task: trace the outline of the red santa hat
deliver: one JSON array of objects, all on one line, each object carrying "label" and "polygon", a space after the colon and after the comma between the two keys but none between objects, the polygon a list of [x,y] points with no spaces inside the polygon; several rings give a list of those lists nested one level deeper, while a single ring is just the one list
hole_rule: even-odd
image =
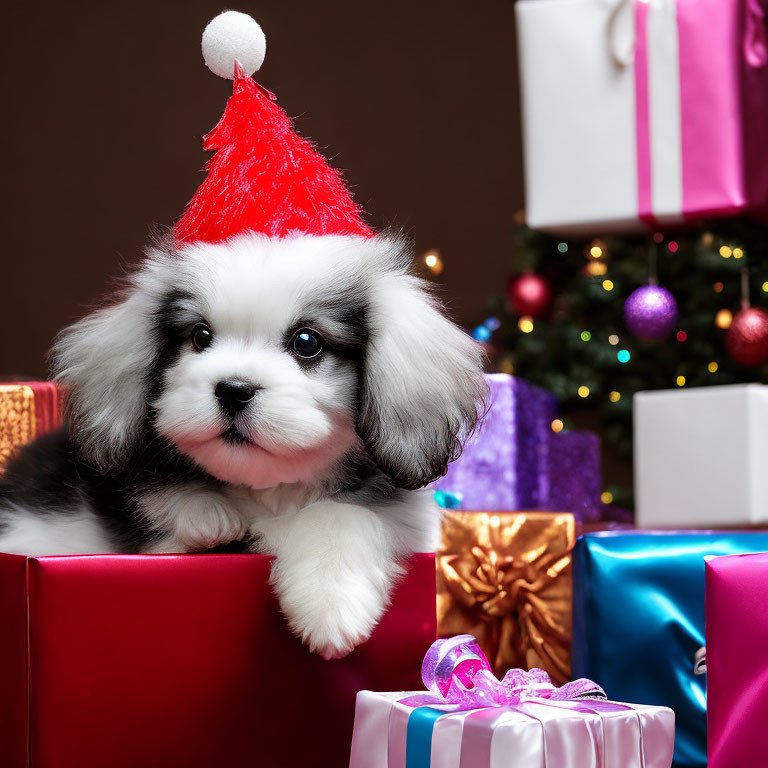
[{"label": "red santa hat", "polygon": [[229,10],[214,18],[205,29],[202,42],[203,57],[208,67],[219,76],[234,79],[233,93],[218,124],[203,140],[204,149],[216,152],[204,167],[208,175],[196,192],[174,229],[175,238],[182,243],[200,242],[217,243],[244,232],[255,232],[278,238],[291,234],[372,236],[372,232],[361,218],[361,210],[352,199],[339,172],[331,167],[312,145],[293,131],[288,116],[276,103],[274,95],[259,85],[250,77],[263,63],[266,41],[260,26],[248,15]]}]

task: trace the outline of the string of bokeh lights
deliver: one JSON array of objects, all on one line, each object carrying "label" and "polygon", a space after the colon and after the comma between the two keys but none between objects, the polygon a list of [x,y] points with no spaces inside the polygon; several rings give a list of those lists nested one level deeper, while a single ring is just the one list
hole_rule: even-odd
[{"label": "string of bokeh lights", "polygon": [[[583,249],[586,260],[585,273],[592,277],[603,277],[601,288],[609,294],[617,287],[608,274],[606,242],[596,237]],[[470,335],[479,342],[491,345],[494,333],[502,326],[500,318],[491,315],[473,329]],[[423,254],[422,261],[430,277],[437,277],[444,271],[445,265],[442,255],[438,249],[430,249]],[[611,332],[607,337],[608,344],[617,348],[616,359],[620,365],[628,365],[632,359],[632,353],[626,346],[622,346],[620,336]],[[714,325],[721,330],[729,330],[735,316],[730,308],[723,307],[715,313]],[[724,259],[744,259],[745,253],[740,246],[724,244],[719,249],[719,255]],[[517,325],[521,333],[530,334],[535,332],[535,317],[522,313],[518,318]],[[587,384],[580,384],[575,391],[579,398],[588,399],[592,394]],[[587,329],[580,331],[581,342],[590,343],[595,339],[595,332]],[[665,245],[669,253],[674,254],[680,249],[677,240],[669,240]],[[607,396],[610,403],[618,403],[621,399],[621,392],[612,389]],[[677,343],[687,343],[689,333],[679,329],[675,334]],[[514,373],[514,366],[511,360],[501,360],[502,372]],[[710,233],[704,233],[701,244],[710,248],[714,243],[714,236]],[[712,360],[707,363],[707,371],[711,374],[717,373],[720,367],[718,361]],[[681,373],[675,376],[674,384],[680,388],[686,385],[686,377]],[[654,244],[661,247],[666,237],[658,232],[653,235]],[[557,244],[558,253],[566,254],[571,246],[564,241]],[[722,293],[724,289],[723,281],[716,281],[713,286],[714,293]],[[555,432],[563,428],[561,420],[554,420],[552,427]],[[768,294],[768,279],[761,284],[761,290]]]}]

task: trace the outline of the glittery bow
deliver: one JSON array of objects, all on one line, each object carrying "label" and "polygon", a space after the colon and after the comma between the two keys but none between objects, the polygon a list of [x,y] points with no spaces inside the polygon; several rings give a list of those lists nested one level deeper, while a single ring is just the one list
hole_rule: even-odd
[{"label": "glittery bow", "polygon": [[535,668],[528,671],[517,669],[509,670],[501,681],[493,674],[489,663],[474,637],[470,635],[459,635],[453,638],[436,640],[426,653],[422,667],[422,679],[426,687],[431,693],[418,694],[402,701],[411,706],[422,706],[430,704],[449,704],[461,709],[514,705],[535,698],[564,701],[585,698],[605,699],[606,695],[602,688],[593,682],[583,678],[566,684],[559,688],[553,685],[549,676],[544,670]]},{"label": "glittery bow", "polygon": [[546,513],[466,513],[448,512],[445,518],[442,544],[438,554],[438,631],[444,636],[468,632],[476,636],[498,675],[511,667],[542,666],[557,684],[565,682],[570,677],[570,550],[573,544],[573,521],[571,516]]}]

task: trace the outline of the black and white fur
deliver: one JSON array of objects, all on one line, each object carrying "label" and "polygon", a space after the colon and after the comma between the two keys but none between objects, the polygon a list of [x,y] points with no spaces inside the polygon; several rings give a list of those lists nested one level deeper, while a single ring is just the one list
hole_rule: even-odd
[{"label": "black and white fur", "polygon": [[[243,541],[253,551],[274,554],[273,585],[292,629],[314,650],[328,658],[342,656],[368,637],[384,610],[402,558],[413,552],[435,550],[440,514],[422,487],[444,473],[447,463],[458,455],[461,438],[474,428],[485,395],[480,346],[448,320],[421,280],[408,273],[410,258],[401,241],[383,237],[304,236],[276,239],[246,233],[223,244],[152,248],[117,302],[88,316],[60,333],[53,350],[54,377],[69,390],[68,429],[46,436],[19,452],[0,481],[0,551],[28,554],[190,552]],[[227,413],[214,392],[221,381],[246,382],[257,392],[238,413]],[[297,356],[291,345],[295,331],[309,327],[324,339],[323,351],[310,361]],[[210,345],[199,352],[189,337],[202,322],[210,326]]]}]

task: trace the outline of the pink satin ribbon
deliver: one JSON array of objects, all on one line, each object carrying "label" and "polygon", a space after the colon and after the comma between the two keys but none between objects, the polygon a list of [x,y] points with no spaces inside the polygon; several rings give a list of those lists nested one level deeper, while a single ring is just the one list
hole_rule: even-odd
[{"label": "pink satin ribbon", "polygon": [[649,226],[655,226],[655,219],[652,213],[651,175],[652,171],[650,143],[649,96],[648,84],[647,51],[646,47],[648,6],[647,2],[637,1],[635,5],[635,51],[634,62],[635,84],[637,165],[638,205],[638,217]]},{"label": "pink satin ribbon", "polygon": [[426,653],[422,667],[422,680],[430,693],[419,694],[403,699],[401,703],[415,707],[433,704],[452,705],[455,711],[514,705],[533,699],[545,699],[553,701],[572,701],[587,698],[606,700],[604,689],[592,681],[582,678],[559,687],[553,685],[546,671],[536,668],[527,671],[520,669],[510,669],[501,681],[495,676],[487,659],[473,636],[465,634],[435,641]]}]

